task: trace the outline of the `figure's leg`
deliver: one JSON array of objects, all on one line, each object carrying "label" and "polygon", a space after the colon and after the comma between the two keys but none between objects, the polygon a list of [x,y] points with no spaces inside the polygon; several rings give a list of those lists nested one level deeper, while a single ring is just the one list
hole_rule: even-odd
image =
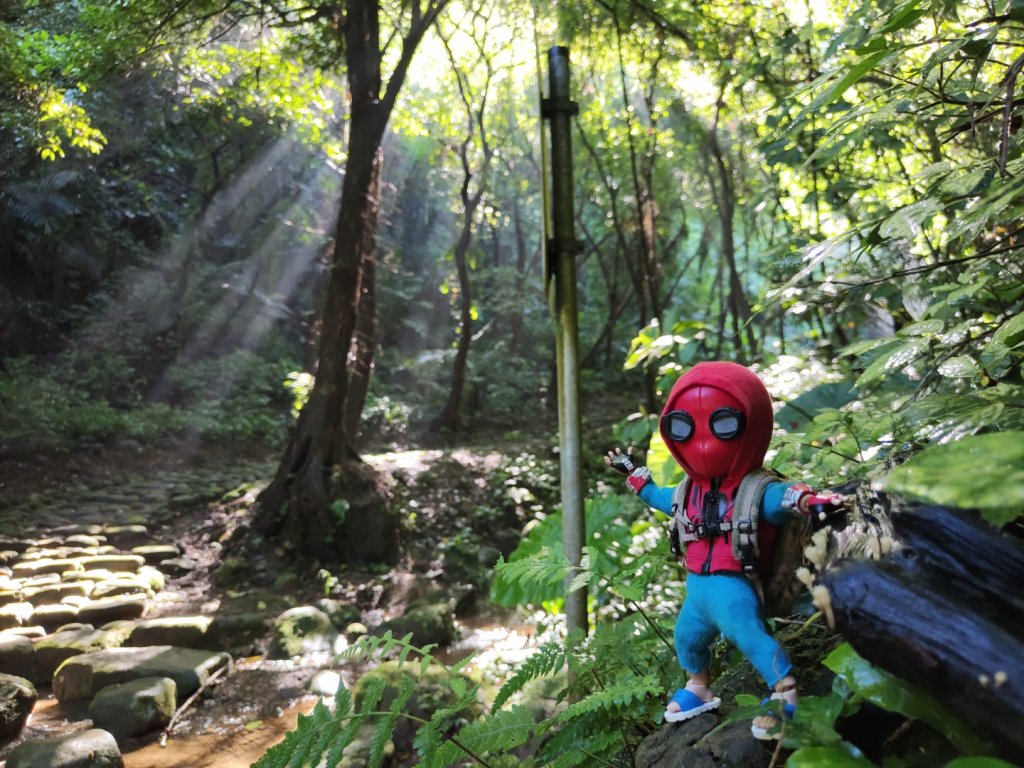
[{"label": "figure's leg", "polygon": [[792,672],[792,665],[782,647],[769,633],[762,616],[760,602],[750,582],[744,577],[738,576],[720,576],[715,585],[717,599],[714,604],[714,616],[724,637],[742,652],[764,679],[769,688],[774,688]]},{"label": "figure's leg", "polygon": [[[791,715],[798,698],[795,678],[792,674],[792,665],[780,644],[769,634],[761,613],[760,602],[749,582],[732,579],[733,584],[721,602],[723,609],[721,619],[723,635],[745,655],[774,692],[771,698],[781,700],[783,705],[780,710]],[[777,738],[778,715],[764,715],[754,719],[751,730],[757,738]]]},{"label": "figure's leg", "polygon": [[700,591],[697,584],[698,579],[691,577],[688,581],[688,595],[681,610],[675,626],[674,638],[677,657],[682,668],[691,674],[684,688],[676,692],[666,709],[666,719],[670,722],[681,720],[718,707],[721,701],[714,696],[710,686],[709,664],[710,660],[710,646],[718,632],[717,628],[709,622],[701,606]]}]

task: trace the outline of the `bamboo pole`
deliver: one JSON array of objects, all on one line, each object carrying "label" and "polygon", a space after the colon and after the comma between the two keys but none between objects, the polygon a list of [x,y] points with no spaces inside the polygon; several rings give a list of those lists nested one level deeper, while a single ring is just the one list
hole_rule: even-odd
[{"label": "bamboo pole", "polygon": [[[570,563],[576,567],[580,564],[585,534],[583,507],[582,457],[579,382],[579,354],[576,275],[576,255],[579,249],[575,234],[571,126],[571,117],[578,113],[578,105],[569,98],[569,49],[556,45],[548,51],[549,75],[549,98],[542,100],[542,114],[549,123],[551,172],[551,229],[547,242],[547,291],[552,313],[556,321],[556,345],[559,413],[561,495],[563,518],[563,550]],[[585,588],[569,592],[569,578],[566,583],[565,613],[569,631],[579,630],[586,634],[588,627]]]}]

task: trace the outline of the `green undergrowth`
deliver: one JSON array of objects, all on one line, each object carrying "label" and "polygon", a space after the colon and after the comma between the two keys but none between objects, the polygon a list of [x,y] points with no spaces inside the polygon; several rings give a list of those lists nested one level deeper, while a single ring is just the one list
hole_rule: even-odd
[{"label": "green undergrowth", "polygon": [[[641,741],[659,725],[666,694],[682,682],[670,635],[679,593],[661,594],[646,582],[644,600],[632,600],[632,575],[665,560],[665,551],[640,545],[615,573],[572,567],[546,548],[501,567],[501,578],[541,590],[568,576],[591,587],[594,628],[588,637],[556,638],[542,644],[494,689],[477,675],[466,675],[472,656],[448,667],[436,660],[433,646],[417,647],[391,635],[361,639],[338,658],[343,664],[384,664],[361,677],[353,692],[341,689],[333,702],[321,702],[283,741],[256,763],[255,768],[349,764],[351,758],[373,767],[396,763],[434,768],[468,765],[535,768],[631,764]],[[808,619],[778,623],[776,632],[801,663],[817,665],[801,673],[814,695],[803,695],[795,720],[784,725],[785,764],[794,768],[825,766],[877,767],[870,746],[860,747],[857,720],[884,718],[892,743],[884,765],[962,768],[1006,768],[1009,764],[990,756],[992,748],[930,696],[866,662],[825,628],[818,614]],[[740,690],[757,690],[749,665],[721,642],[713,649],[716,686],[725,699],[723,725],[751,719],[760,711],[759,697]],[[552,708],[530,706],[539,685],[559,702]],[[905,747],[898,737],[909,729],[916,737]]]},{"label": "green undergrowth", "polygon": [[[6,360],[0,380],[0,431],[8,441],[35,441],[48,438],[68,441],[124,439],[147,440],[193,434],[209,440],[253,440],[277,445],[283,438],[290,420],[282,381],[290,364],[241,351],[192,363],[172,364],[157,382],[144,376],[123,354],[111,353],[91,357],[67,354],[49,363],[27,356]],[[155,389],[162,393],[162,401],[149,399]]]}]

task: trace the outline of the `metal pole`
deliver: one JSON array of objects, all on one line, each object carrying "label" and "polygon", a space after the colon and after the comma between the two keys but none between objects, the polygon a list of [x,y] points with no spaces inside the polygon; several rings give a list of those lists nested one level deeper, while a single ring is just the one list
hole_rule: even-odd
[{"label": "metal pole", "polygon": [[[583,507],[582,459],[579,390],[579,357],[576,270],[576,255],[579,249],[575,233],[572,153],[571,144],[571,117],[578,113],[578,105],[569,99],[569,49],[557,45],[549,50],[549,98],[542,101],[542,114],[550,123],[551,159],[552,229],[547,243],[548,293],[552,311],[557,323],[556,342],[559,414],[561,495],[563,518],[563,550],[571,565],[580,565],[585,534]],[[588,631],[586,589],[569,592],[567,579],[565,609],[568,630]]]}]

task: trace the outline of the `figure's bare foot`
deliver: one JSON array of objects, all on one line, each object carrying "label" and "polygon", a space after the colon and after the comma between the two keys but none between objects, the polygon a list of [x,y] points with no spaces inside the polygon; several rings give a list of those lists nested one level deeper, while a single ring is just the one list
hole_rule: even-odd
[{"label": "figure's bare foot", "polygon": [[[783,718],[790,719],[798,701],[798,695],[795,678],[786,677],[776,687],[776,691],[770,697],[772,712],[755,717],[752,722],[751,727],[752,734],[755,738],[763,740],[772,740],[781,738],[781,731],[780,726]],[[773,703],[780,700],[781,706]]]}]

